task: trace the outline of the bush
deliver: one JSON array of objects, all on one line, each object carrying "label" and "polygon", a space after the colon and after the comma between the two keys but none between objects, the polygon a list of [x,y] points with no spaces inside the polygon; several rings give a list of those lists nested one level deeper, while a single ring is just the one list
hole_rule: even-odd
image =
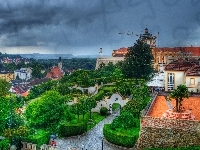
[{"label": "bush", "polygon": [[138,138],[139,134],[139,130],[137,128],[138,132],[136,130],[136,132],[129,135],[124,133],[125,132],[120,132],[116,130],[113,130],[111,129],[109,124],[105,124],[107,125],[104,125],[103,132],[103,134],[107,141],[108,141],[116,145],[122,146],[125,147],[133,147],[135,144]]},{"label": "bush", "polygon": [[92,97],[96,100],[94,101],[99,101],[103,99],[104,95],[104,91],[102,90],[100,90],[97,94]]},{"label": "bush", "polygon": [[32,144],[37,144],[37,148],[41,148],[39,147],[43,144],[48,144],[49,140],[50,133],[44,130],[40,129],[39,130],[35,130],[35,131],[34,135],[33,133],[28,135],[28,137],[22,139],[23,142],[34,143]]},{"label": "bush", "polygon": [[10,141],[6,139],[4,140],[0,140],[0,149],[3,150],[8,150],[9,149]]},{"label": "bush", "polygon": [[105,116],[107,114],[108,110],[106,107],[102,107],[100,110],[100,114],[103,116]]},{"label": "bush", "polygon": [[87,131],[87,123],[83,122],[79,123],[75,123],[75,124],[63,121],[63,122],[60,123],[59,128],[59,135],[62,137],[67,137],[74,136],[82,134]]}]

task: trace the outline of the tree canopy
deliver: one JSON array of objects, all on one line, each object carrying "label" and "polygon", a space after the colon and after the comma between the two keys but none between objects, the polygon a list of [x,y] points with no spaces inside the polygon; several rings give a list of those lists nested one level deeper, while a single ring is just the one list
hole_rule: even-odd
[{"label": "tree canopy", "polygon": [[11,84],[9,83],[4,79],[0,78],[0,96],[3,97],[1,96],[6,96],[9,92],[9,91]]},{"label": "tree canopy", "polygon": [[42,95],[41,98],[30,103],[26,109],[25,115],[30,126],[35,127],[47,127],[45,126],[51,127],[60,121],[60,115],[61,117],[64,113],[64,100],[63,98],[58,92],[54,91],[48,91]]},{"label": "tree canopy", "polygon": [[145,78],[149,77],[149,76],[152,72],[153,71],[152,67],[152,63],[151,62],[153,58],[153,56],[151,52],[150,45],[147,44],[139,40],[136,41],[138,42],[133,45],[135,46],[130,47],[125,57],[124,63],[122,69],[122,71],[126,78],[134,78],[136,79],[141,78]]},{"label": "tree canopy", "polygon": [[169,96],[169,98],[174,98],[176,100],[176,104],[175,109],[176,107],[176,112],[180,112],[182,108],[182,104],[181,104],[184,98],[188,98],[189,97],[189,93],[187,88],[186,85],[179,84],[181,85],[177,86],[177,90],[176,88]]}]

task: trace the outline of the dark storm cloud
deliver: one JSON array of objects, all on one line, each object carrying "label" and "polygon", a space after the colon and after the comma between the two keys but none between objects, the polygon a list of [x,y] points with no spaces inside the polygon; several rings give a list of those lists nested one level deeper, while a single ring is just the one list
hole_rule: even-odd
[{"label": "dark storm cloud", "polygon": [[[129,0],[100,0],[96,1],[92,0],[81,1],[75,0],[61,0],[57,1],[53,0],[31,0],[27,1],[23,0],[19,0],[13,1],[9,0],[7,1],[0,1],[0,16],[1,46],[6,46],[10,47],[19,46],[44,46],[54,53],[58,52],[79,54],[80,49],[85,49],[85,54],[97,53],[97,47],[102,47],[107,50],[107,54],[111,53],[113,49],[131,46],[138,37],[134,36],[137,34],[141,34],[147,26],[152,33],[155,34],[160,33],[159,35],[157,44],[160,46],[184,46],[188,44],[194,45],[199,37],[197,33],[200,23],[200,12],[199,8],[200,4],[198,0],[133,0],[135,1]],[[125,34],[119,36],[118,32],[134,33],[131,37]]]}]

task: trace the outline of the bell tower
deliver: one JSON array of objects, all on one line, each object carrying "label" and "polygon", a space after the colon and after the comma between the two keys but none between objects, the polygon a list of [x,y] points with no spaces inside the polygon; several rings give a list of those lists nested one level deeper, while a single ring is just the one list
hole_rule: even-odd
[{"label": "bell tower", "polygon": [[61,71],[62,69],[62,64],[61,57],[59,57],[58,67],[59,67]]},{"label": "bell tower", "polygon": [[144,42],[150,45],[151,48],[155,48],[156,46],[156,39],[157,37],[152,35],[152,34],[149,33],[148,28],[146,28],[143,34],[140,34],[140,38],[139,39]]}]

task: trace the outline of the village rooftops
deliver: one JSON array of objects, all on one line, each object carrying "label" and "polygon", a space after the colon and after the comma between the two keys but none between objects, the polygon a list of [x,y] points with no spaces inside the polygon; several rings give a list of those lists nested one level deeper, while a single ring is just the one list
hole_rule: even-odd
[{"label": "village rooftops", "polygon": [[197,65],[193,67],[186,72],[186,76],[200,76],[200,66],[197,66]]},{"label": "village rooftops", "polygon": [[173,53],[182,52],[183,54],[187,54],[193,56],[200,56],[200,47],[196,47],[190,46],[192,47],[172,47],[174,48],[166,47],[157,47],[152,50],[155,52],[175,52]]},{"label": "village rooftops", "polygon": [[128,48],[122,47],[122,48],[117,49],[119,50],[113,50],[112,56],[115,57],[124,57],[128,51]]},{"label": "village rooftops", "polygon": [[196,65],[196,64],[189,62],[191,61],[182,60],[184,59],[180,59],[176,60],[170,63],[165,67],[165,71],[186,71]]}]

